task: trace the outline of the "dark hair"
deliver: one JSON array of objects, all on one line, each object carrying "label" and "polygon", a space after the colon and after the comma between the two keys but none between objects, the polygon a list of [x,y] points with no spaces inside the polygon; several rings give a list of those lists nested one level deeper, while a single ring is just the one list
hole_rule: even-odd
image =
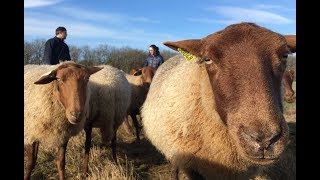
[{"label": "dark hair", "polygon": [[56,32],[55,30],[56,35],[61,32],[66,31],[67,31],[65,27],[59,26],[61,27],[56,28]]},{"label": "dark hair", "polygon": [[150,47],[155,51],[155,55],[159,55],[160,54],[159,49],[156,45],[153,44],[148,47]]}]

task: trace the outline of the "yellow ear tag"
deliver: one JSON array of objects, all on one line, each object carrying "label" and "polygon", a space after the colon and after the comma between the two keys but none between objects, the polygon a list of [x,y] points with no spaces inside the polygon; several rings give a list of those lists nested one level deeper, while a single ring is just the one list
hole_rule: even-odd
[{"label": "yellow ear tag", "polygon": [[196,56],[190,53],[185,51],[180,48],[178,48],[177,51],[181,53],[187,61],[193,61],[196,57]]}]

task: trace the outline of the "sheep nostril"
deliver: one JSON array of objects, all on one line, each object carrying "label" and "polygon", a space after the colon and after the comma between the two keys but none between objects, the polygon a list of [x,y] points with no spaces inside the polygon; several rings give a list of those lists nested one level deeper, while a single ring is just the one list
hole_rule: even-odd
[{"label": "sheep nostril", "polygon": [[71,114],[71,116],[76,119],[79,117],[80,113],[80,112],[73,111],[69,113]]},{"label": "sheep nostril", "polygon": [[262,132],[258,132],[247,130],[246,131],[242,131],[242,134],[241,132],[242,139],[245,144],[250,146],[259,151],[262,151],[267,150],[275,143],[279,140],[281,136],[281,132],[275,132],[271,135],[265,135],[267,134]]},{"label": "sheep nostril", "polygon": [[277,132],[272,135],[274,136],[271,136],[271,138],[266,139],[266,148],[268,148],[273,144],[277,142],[281,137],[281,132]]}]

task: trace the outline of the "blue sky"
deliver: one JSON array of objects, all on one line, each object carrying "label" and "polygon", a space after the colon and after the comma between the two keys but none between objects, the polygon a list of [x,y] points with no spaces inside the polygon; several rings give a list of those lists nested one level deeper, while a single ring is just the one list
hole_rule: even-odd
[{"label": "blue sky", "polygon": [[111,46],[120,47],[126,46],[147,51],[149,45],[156,44],[162,50],[170,50],[162,44],[162,42],[189,39],[199,39],[224,28],[230,24],[244,21],[257,23],[257,24],[282,34],[296,34],[296,0],[226,0],[222,1],[208,0],[161,0],[157,1],[145,0],[24,0],[24,37],[25,41],[31,41],[37,39],[47,39],[53,37],[56,27],[63,26],[67,28],[68,34],[66,41],[68,45],[82,46],[87,45],[94,48],[101,44],[106,44]]}]

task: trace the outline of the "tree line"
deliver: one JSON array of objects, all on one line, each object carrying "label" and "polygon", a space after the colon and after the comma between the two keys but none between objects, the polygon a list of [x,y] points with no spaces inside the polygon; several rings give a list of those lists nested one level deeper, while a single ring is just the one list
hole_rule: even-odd
[{"label": "tree line", "polygon": [[[69,45],[71,59],[81,64],[89,66],[95,65],[106,64],[113,66],[122,70],[128,73],[132,68],[142,67],[147,56],[149,52],[127,47],[117,48],[106,44],[102,44],[94,48],[90,48],[88,45],[80,47]],[[44,47],[46,40],[44,39],[37,39],[30,42],[24,42],[24,64],[43,64],[43,57]],[[287,68],[290,69],[296,70],[296,56],[289,55],[287,61]],[[163,56],[164,60],[166,60],[178,54],[176,52],[169,51],[167,50],[160,50],[160,54]]]},{"label": "tree line", "polygon": [[[147,56],[149,52],[129,47],[123,47],[119,48],[105,44],[101,44],[96,47],[92,48],[86,45],[80,47],[72,45],[69,45],[71,59],[81,64],[89,66],[107,64],[120,69],[128,73],[132,68],[142,67]],[[24,40],[24,64],[44,64],[43,60],[43,56],[46,39],[37,39],[29,42]],[[163,56],[164,60],[166,60],[176,55],[178,53],[167,50],[160,50],[160,54]]]}]

